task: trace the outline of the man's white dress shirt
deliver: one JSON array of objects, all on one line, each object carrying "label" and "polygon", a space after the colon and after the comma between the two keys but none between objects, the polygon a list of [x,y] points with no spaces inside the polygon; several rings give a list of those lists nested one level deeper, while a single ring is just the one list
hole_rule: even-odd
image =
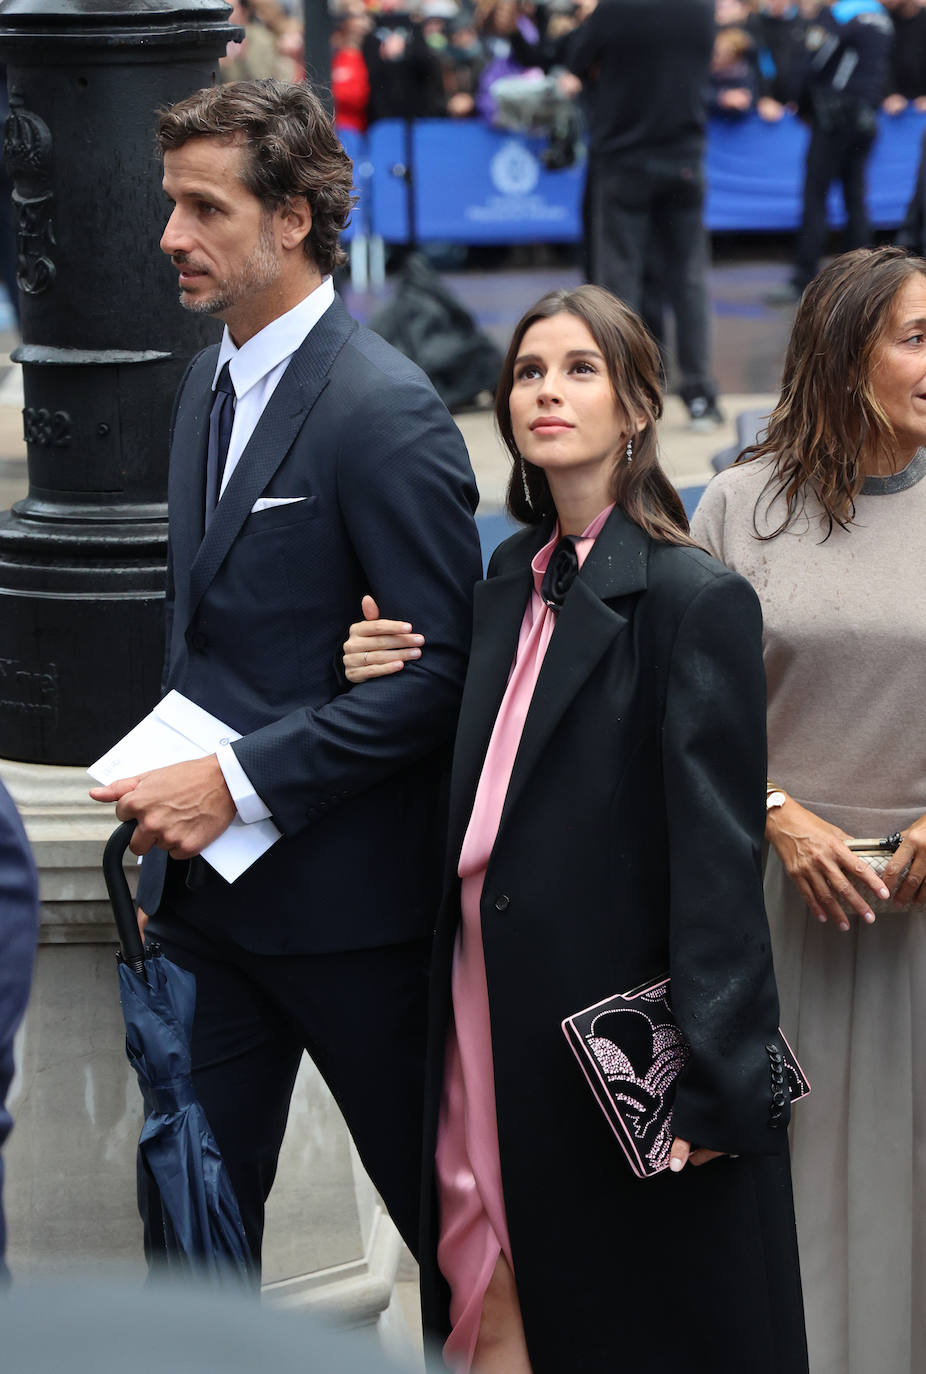
[{"label": "man's white dress shirt", "polygon": [[[327,275],[319,286],[293,308],[273,321],[237,349],[226,326],[218,355],[213,382],[213,392],[220,372],[227,361],[236,397],[235,414],[224,471],[221,477],[220,498],[292,356],[335,299],[332,278]],[[229,744],[218,745],[216,754],[227,785],[242,821],[249,823],[269,817],[271,813],[257,794]]]}]

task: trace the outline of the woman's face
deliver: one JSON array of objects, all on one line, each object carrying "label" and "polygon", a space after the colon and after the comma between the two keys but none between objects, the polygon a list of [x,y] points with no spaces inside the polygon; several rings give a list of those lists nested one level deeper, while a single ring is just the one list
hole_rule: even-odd
[{"label": "woman's face", "polygon": [[555,500],[557,480],[566,474],[580,473],[600,487],[603,495],[600,508],[608,504],[611,475],[617,458],[627,444],[626,425],[616,403],[602,352],[585,323],[569,313],[563,312],[532,324],[525,333],[516,357],[509,403],[512,431],[522,457],[546,472]]},{"label": "woman's face", "polygon": [[926,444],[926,277],[918,273],[909,278],[897,294],[887,325],[872,358],[870,382],[874,395],[890,421],[897,437],[899,457],[906,463],[921,445]]}]

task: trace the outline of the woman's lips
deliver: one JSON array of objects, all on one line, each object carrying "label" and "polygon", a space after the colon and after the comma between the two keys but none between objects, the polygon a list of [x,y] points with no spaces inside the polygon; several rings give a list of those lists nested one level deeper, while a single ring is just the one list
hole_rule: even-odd
[{"label": "woman's lips", "polygon": [[559,418],[542,418],[534,421],[530,427],[533,432],[545,430],[555,431],[572,429],[573,425]]}]

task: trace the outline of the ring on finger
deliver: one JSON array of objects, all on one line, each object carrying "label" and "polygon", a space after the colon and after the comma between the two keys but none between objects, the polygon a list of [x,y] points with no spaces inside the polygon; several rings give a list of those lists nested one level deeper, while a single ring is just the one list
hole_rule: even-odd
[{"label": "ring on finger", "polygon": [[367,666],[368,658],[368,652],[364,650],[363,655],[363,667]]}]

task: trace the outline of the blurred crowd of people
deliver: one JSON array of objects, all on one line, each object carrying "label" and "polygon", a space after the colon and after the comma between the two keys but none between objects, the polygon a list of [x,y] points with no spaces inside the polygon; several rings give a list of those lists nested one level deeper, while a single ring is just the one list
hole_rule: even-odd
[{"label": "blurred crowd of people", "polygon": [[[597,0],[382,0],[331,0],[332,83],[338,126],[362,132],[379,118],[496,118],[492,85],[503,76],[568,70],[573,35],[593,11]],[[716,32],[708,98],[710,113],[732,121],[752,113],[769,122],[779,121],[788,112],[801,113],[808,33],[825,5],[815,0],[715,0]],[[266,76],[299,81],[305,73],[301,0],[235,0],[231,21],[245,28],[244,43],[232,44],[223,68],[226,81]],[[885,113],[895,116],[910,105],[926,110],[926,0],[881,0],[895,33],[887,80],[878,100]],[[563,90],[579,95],[567,81]]]}]

